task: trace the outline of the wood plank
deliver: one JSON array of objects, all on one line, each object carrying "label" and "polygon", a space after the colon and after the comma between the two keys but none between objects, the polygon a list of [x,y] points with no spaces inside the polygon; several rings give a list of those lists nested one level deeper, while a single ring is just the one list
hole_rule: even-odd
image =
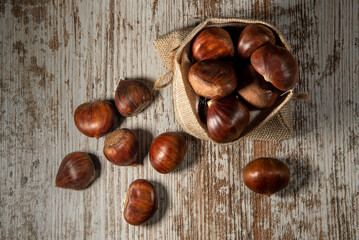
[{"label": "wood plank", "polygon": [[[68,0],[58,1],[5,1],[0,2],[1,51],[0,66],[0,125],[1,159],[0,178],[4,182],[0,186],[0,239],[354,239],[358,239],[359,185],[359,82],[357,77],[359,62],[359,1],[226,1],[222,0],[204,1],[127,1],[123,0],[75,1]],[[186,135],[189,147],[184,164],[172,174],[160,175],[149,165],[147,153],[152,139],[164,131],[182,131],[176,121],[172,105],[171,86],[161,90],[147,110],[136,117],[124,119],[121,126],[135,130],[141,142],[140,155],[143,163],[137,167],[117,167],[107,162],[102,153],[104,138],[90,139],[81,134],[74,125],[73,114],[77,106],[84,102],[102,99],[113,99],[116,86],[120,78],[141,79],[149,85],[166,72],[153,45],[155,39],[174,30],[196,24],[210,17],[237,17],[262,19],[278,27],[290,43],[300,68],[299,81],[295,92],[307,92],[311,97],[309,101],[292,102],[292,107],[295,132],[293,138],[278,143],[247,140],[233,146],[220,146]],[[266,156],[279,158],[287,163],[292,173],[290,184],[285,190],[268,198],[251,193],[242,183],[241,170],[252,159]],[[54,187],[54,179],[62,158],[71,151],[86,151],[97,155],[101,164],[101,174],[91,187],[83,191],[62,190]],[[160,209],[149,223],[138,227],[129,226],[122,217],[123,203],[129,184],[137,178],[144,178],[154,182],[160,197]]]}]

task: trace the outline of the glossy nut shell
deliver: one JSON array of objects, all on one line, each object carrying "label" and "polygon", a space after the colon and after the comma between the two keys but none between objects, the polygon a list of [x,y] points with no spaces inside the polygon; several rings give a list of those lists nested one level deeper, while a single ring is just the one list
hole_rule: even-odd
[{"label": "glossy nut shell", "polygon": [[283,189],[288,185],[290,178],[290,171],[288,167],[281,161],[277,159],[271,158],[260,158],[250,162],[244,167],[243,172],[243,180],[246,186],[253,191],[257,193],[263,194],[270,195]]},{"label": "glossy nut shell", "polygon": [[191,85],[194,90],[198,95],[203,97],[212,99],[216,99],[224,97],[228,95],[234,91],[238,83],[237,76],[232,64],[218,60],[205,60],[198,62],[191,67],[188,73],[188,78]]},{"label": "glossy nut shell", "polygon": [[89,137],[93,137],[98,138],[104,135],[112,129],[115,123],[116,119],[116,111],[114,107],[110,102],[104,101],[97,101],[99,102],[85,103],[78,106],[75,112],[74,117],[75,124],[79,131]]},{"label": "glossy nut shell", "polygon": [[253,52],[250,59],[252,65],[256,72],[263,76],[265,80],[271,83],[278,89],[282,91],[287,91],[294,88],[297,82],[298,78],[298,67],[295,59],[293,55],[285,48],[277,46],[271,45],[266,45]]},{"label": "glossy nut shell", "polygon": [[270,83],[264,80],[262,76],[255,71],[251,65],[247,65],[243,70],[239,78],[240,78],[239,85],[237,89],[238,94],[247,102],[253,106],[258,107],[256,108],[262,109],[267,108],[271,106],[275,103],[281,92],[277,89]]},{"label": "glossy nut shell", "polygon": [[172,171],[178,167],[183,161],[185,155],[187,151],[187,144],[185,138],[181,134],[173,132],[167,132],[160,135],[154,139],[151,145],[149,154],[150,158],[150,162],[153,168],[160,173],[166,174]]},{"label": "glossy nut shell", "polygon": [[65,156],[60,165],[55,181],[55,186],[61,188],[66,188],[76,190],[81,190],[86,188],[92,183],[95,178],[96,173],[95,172],[95,168],[92,160],[88,153],[80,152],[74,152]]},{"label": "glossy nut shell", "polygon": [[119,166],[136,166],[139,148],[139,143],[137,137],[131,130],[127,129],[119,129],[114,131],[107,136],[105,140],[103,151],[106,158],[112,163]]},{"label": "glossy nut shell", "polygon": [[221,142],[229,142],[234,140],[238,138],[248,124],[249,120],[249,111],[246,105],[234,95],[232,94],[224,98],[218,99],[214,99],[208,102],[209,107],[207,113],[207,126],[209,135],[214,141]]},{"label": "glossy nut shell", "polygon": [[267,27],[263,25],[259,24],[249,24],[242,32],[239,38],[237,49],[240,57],[243,58],[249,58],[252,53],[260,47],[264,45],[265,44],[275,44],[275,37],[272,31]]},{"label": "glossy nut shell", "polygon": [[138,179],[130,184],[126,197],[123,216],[126,221],[127,222],[132,225],[139,225],[144,223],[150,219],[158,209],[158,198],[154,186],[149,181],[142,179]]},{"label": "glossy nut shell", "polygon": [[199,61],[207,59],[217,59],[227,57],[234,56],[234,48],[233,43],[230,36],[228,32],[222,28],[218,27],[211,27],[205,29],[200,32],[194,40],[192,46],[192,53],[195,60]]},{"label": "glossy nut shell", "polygon": [[152,93],[149,87],[141,81],[135,80],[120,80],[116,89],[115,94],[115,102],[117,109],[122,116],[128,117],[135,116],[145,109],[152,100]]}]

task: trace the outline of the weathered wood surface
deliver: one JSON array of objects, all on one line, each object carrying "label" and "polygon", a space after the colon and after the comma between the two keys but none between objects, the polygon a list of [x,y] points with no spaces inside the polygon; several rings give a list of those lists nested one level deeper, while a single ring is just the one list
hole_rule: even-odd
[{"label": "weathered wood surface", "polygon": [[[70,1],[2,0],[0,7],[1,36],[0,123],[1,160],[0,173],[0,239],[326,239],[359,239],[359,80],[359,2],[355,0],[343,1],[228,1],[125,1]],[[79,133],[73,122],[73,114],[78,104],[99,99],[113,99],[116,83],[122,78],[142,78],[149,84],[166,72],[152,43],[156,38],[171,31],[196,24],[209,17],[240,17],[261,19],[270,22],[279,28],[292,46],[300,68],[300,80],[295,92],[308,92],[311,100],[292,103],[295,132],[293,138],[279,143],[252,141],[245,141],[235,146],[221,147],[187,136],[189,150],[181,170],[167,175],[158,174],[149,164],[147,152],[152,138],[165,131],[180,129],[175,120],[170,87],[162,90],[148,109],[137,117],[124,119],[121,126],[137,130],[140,139],[143,164],[135,168],[116,167],[106,161],[102,153],[104,139],[90,139]],[[256,157],[275,156],[290,165],[292,176],[289,187],[284,191],[268,198],[251,193],[243,184],[240,173],[245,164]],[[92,152],[98,156],[102,167],[100,176],[89,189],[79,192],[54,188],[54,179],[61,160],[67,153],[78,150]],[[154,181],[160,196],[160,209],[150,223],[139,227],[128,226],[122,218],[122,206],[127,188],[137,177]]]}]

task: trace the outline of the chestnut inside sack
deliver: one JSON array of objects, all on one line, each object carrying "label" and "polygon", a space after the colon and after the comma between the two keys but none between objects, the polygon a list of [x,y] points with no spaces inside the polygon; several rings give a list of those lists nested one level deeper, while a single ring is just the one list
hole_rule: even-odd
[{"label": "chestnut inside sack", "polygon": [[[198,109],[200,98],[193,88],[188,78],[189,70],[197,61],[192,54],[192,45],[196,37],[200,34],[203,29],[214,27],[218,27],[222,28],[228,32],[232,39],[233,44],[237,49],[239,35],[245,27],[251,24],[259,24],[264,26],[269,29],[273,33],[275,40],[275,45],[290,52],[289,45],[277,28],[265,22],[257,20],[233,18],[222,19],[220,18],[210,18],[191,29],[185,29],[173,32],[156,40],[155,45],[164,64],[167,68],[173,72],[173,101],[176,120],[187,133],[200,139],[211,141],[220,144],[232,144],[240,141],[244,138],[256,140],[273,141],[279,141],[291,137],[293,132],[290,104],[288,104],[293,94],[293,89],[281,91],[274,104],[268,108],[262,109],[249,109],[250,116],[248,124],[238,138],[232,141],[225,143],[220,143],[211,139],[205,122],[201,121],[198,113]],[[263,44],[273,44],[273,39],[271,36],[268,41],[265,39]],[[267,76],[263,76],[267,80]],[[248,56],[248,63],[250,62]]]}]

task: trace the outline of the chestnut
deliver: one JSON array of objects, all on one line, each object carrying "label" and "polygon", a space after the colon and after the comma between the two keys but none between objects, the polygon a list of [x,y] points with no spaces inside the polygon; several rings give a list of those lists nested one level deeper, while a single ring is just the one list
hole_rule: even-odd
[{"label": "chestnut", "polygon": [[150,102],[152,98],[152,93],[149,87],[141,81],[137,80],[120,80],[120,81],[115,92],[115,104],[120,114],[126,117],[134,116],[140,113]]},{"label": "chestnut", "polygon": [[252,105],[260,109],[267,108],[273,105],[276,101],[280,94],[280,91],[275,88],[272,84],[264,80],[262,76],[255,71],[251,65],[247,65],[242,71],[240,77],[239,85],[237,91],[240,96],[247,102]]},{"label": "chestnut", "polygon": [[234,67],[230,63],[217,60],[203,60],[192,65],[188,73],[188,78],[190,83],[194,90],[198,95],[203,97],[212,99],[216,99],[224,97],[228,95],[234,91],[237,85],[237,76]]},{"label": "chestnut", "polygon": [[96,173],[95,169],[94,164],[89,154],[82,152],[74,152],[65,156],[60,165],[55,181],[55,186],[61,188],[66,188],[76,190],[81,190],[86,188],[92,183],[95,178]]},{"label": "chestnut", "polygon": [[192,53],[195,60],[199,61],[207,59],[215,59],[227,57],[234,56],[234,46],[231,38],[228,32],[222,28],[218,27],[209,27],[211,28],[206,28],[200,32],[194,40],[192,46]]},{"label": "chestnut", "polygon": [[142,179],[138,179],[130,184],[126,197],[123,216],[126,221],[127,222],[132,225],[138,225],[142,224],[151,218],[158,209],[158,198],[154,187],[149,181]]},{"label": "chestnut", "polygon": [[89,137],[93,137],[98,138],[102,136],[108,132],[112,129],[115,123],[116,119],[116,111],[113,104],[107,101],[96,101],[98,102],[85,103],[78,106],[75,112],[74,117],[75,124],[79,131]]},{"label": "chestnut", "polygon": [[246,186],[253,191],[257,193],[263,194],[270,195],[283,189],[288,185],[290,177],[290,171],[288,167],[281,161],[277,159],[271,158],[259,158],[252,161],[245,166],[243,170],[243,180]]},{"label": "chestnut", "polygon": [[130,166],[128,165],[136,166],[136,163],[138,155],[139,148],[139,144],[138,140],[136,136],[131,130],[127,129],[119,129],[107,135],[104,144],[103,152],[106,158],[112,163],[116,165],[123,166]]},{"label": "chestnut", "polygon": [[207,118],[208,105],[207,103],[209,99],[203,98],[204,97],[199,97],[197,106],[197,110],[199,118],[202,123],[206,124]]},{"label": "chestnut", "polygon": [[293,55],[285,48],[273,45],[265,45],[253,52],[250,58],[251,63],[256,72],[263,76],[265,80],[271,83],[278,89],[282,91],[287,91],[291,89],[296,85],[298,76],[298,69],[296,61]]},{"label": "chestnut", "polygon": [[249,58],[252,53],[257,49],[265,44],[275,44],[275,37],[272,31],[267,27],[263,25],[259,24],[255,23],[257,24],[250,24],[244,28],[239,38],[238,45],[237,49],[240,57],[243,58]]},{"label": "chestnut", "polygon": [[238,138],[241,134],[247,125],[249,121],[249,111],[246,105],[239,99],[233,94],[228,96],[220,99],[213,99],[208,102],[207,122],[207,126],[209,135],[214,141],[221,142],[227,142],[232,141]]},{"label": "chestnut", "polygon": [[167,132],[160,135],[154,139],[151,145],[149,155],[151,164],[154,169],[160,173],[165,174],[170,172],[178,167],[183,161],[185,155],[187,151],[187,144],[185,138],[181,134],[173,132]]}]

